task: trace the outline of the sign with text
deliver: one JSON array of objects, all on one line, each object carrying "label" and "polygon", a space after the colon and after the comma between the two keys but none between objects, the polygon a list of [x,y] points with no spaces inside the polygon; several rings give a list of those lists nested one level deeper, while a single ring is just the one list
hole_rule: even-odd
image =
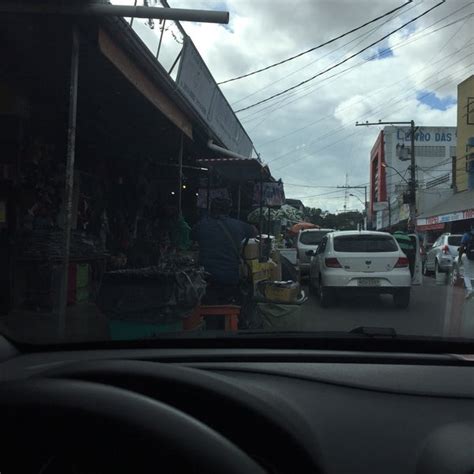
[{"label": "sign with text", "polygon": [[252,152],[253,144],[213,77],[196,48],[190,39],[186,38],[183,47],[182,55],[176,81],[179,90],[189,101],[199,115],[223,144],[230,150],[245,157],[250,157]]},{"label": "sign with text", "polygon": [[474,218],[474,209],[468,209],[470,210],[459,211],[447,214],[425,218],[417,219],[417,226],[424,225],[432,225],[456,221],[469,219]]}]

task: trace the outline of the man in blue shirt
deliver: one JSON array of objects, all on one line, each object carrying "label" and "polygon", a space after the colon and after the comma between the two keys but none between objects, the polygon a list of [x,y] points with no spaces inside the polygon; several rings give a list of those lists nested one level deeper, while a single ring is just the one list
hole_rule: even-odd
[{"label": "man in blue shirt", "polygon": [[[231,203],[228,199],[214,198],[211,203],[210,216],[206,216],[192,229],[191,237],[199,244],[199,262],[210,275],[209,289],[221,299],[237,297],[240,277],[239,271],[242,241],[248,238],[255,237],[257,232],[255,227],[238,220],[229,217]],[[219,301],[214,304],[223,303]]]},{"label": "man in blue shirt", "polygon": [[473,240],[474,242],[474,224],[471,224],[471,228],[470,232],[466,232],[463,236],[461,241],[461,245],[460,258],[462,262],[464,269],[464,280],[467,293],[466,294],[466,299],[469,299],[474,296],[474,293],[472,285],[472,281],[474,278],[474,261],[469,259],[466,254],[468,247]]}]

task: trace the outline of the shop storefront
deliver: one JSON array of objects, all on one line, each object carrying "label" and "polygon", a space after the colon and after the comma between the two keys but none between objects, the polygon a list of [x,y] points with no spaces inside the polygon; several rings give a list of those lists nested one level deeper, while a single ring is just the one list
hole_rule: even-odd
[{"label": "shop storefront", "polygon": [[471,225],[474,221],[474,191],[465,191],[454,195],[447,201],[421,216],[417,217],[417,231],[427,233],[431,241],[444,232],[449,232],[457,234],[461,234],[468,231]]},{"label": "shop storefront", "polygon": [[[136,318],[127,308],[127,303],[149,300],[147,306],[154,315],[152,331],[157,332],[157,322],[170,329],[182,330],[184,318],[196,302],[205,285],[195,265],[181,253],[189,248],[189,226],[198,219],[197,201],[204,170],[197,166],[195,157],[203,154],[207,142],[193,136],[195,123],[185,107],[169,95],[166,84],[141,64],[150,56],[149,50],[139,50],[140,43],[129,28],[124,36],[123,22],[85,23],[73,26],[69,21],[50,17],[5,15],[0,24],[7,40],[2,49],[3,64],[9,64],[0,77],[0,255],[2,259],[0,275],[0,322],[19,339],[44,341],[56,334],[59,340],[106,339],[110,337],[111,321],[124,321]],[[106,286],[120,288],[121,302],[111,299]],[[141,311],[141,325],[150,324],[150,312]],[[192,299],[185,290],[190,280],[196,292]],[[162,294],[156,296],[156,280],[164,281]],[[176,303],[179,290],[181,305]]]}]

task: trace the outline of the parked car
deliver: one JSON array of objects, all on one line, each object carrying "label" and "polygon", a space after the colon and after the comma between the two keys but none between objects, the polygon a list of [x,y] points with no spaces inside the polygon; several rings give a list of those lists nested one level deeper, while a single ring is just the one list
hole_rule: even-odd
[{"label": "parked car", "polygon": [[454,259],[458,256],[458,250],[461,244],[462,234],[456,234],[444,233],[434,243],[431,249],[427,252],[425,265],[424,268],[424,274],[428,275],[432,273],[448,273],[452,271]]},{"label": "parked car", "polygon": [[329,233],[334,231],[334,229],[308,229],[300,231],[297,238],[296,247],[300,270],[302,275],[308,275],[311,260],[311,256],[318,248],[318,246],[323,238],[325,236]]},{"label": "parked car", "polygon": [[[370,231],[341,231],[328,234],[322,240],[311,262],[310,269],[310,290],[314,291],[319,298],[322,307],[328,307],[334,300],[338,293],[346,293],[350,292],[369,295],[392,294],[395,306],[405,308],[409,306],[412,280],[407,256],[403,253],[396,239],[390,233]],[[421,277],[421,264],[419,256],[419,244],[417,239],[417,257],[416,268]]]}]

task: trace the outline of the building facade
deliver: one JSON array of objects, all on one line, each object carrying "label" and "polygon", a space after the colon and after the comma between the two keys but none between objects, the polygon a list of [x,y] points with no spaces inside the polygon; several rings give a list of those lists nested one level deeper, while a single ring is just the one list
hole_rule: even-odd
[{"label": "building facade", "polygon": [[[371,180],[370,205],[371,227],[378,229],[385,229],[400,225],[408,219],[409,213],[408,183],[410,179],[411,141],[411,127],[387,126],[380,133],[371,151],[370,176]],[[453,164],[455,160],[457,139],[456,132],[456,127],[432,127],[418,126],[415,133],[415,155],[417,191],[416,195],[417,213],[422,212],[449,198],[453,193]]]},{"label": "building facade", "polygon": [[457,116],[457,147],[456,158],[453,168],[454,181],[453,186],[455,193],[448,200],[441,202],[421,213],[417,217],[417,227],[419,231],[431,233],[431,238],[442,232],[462,233],[468,230],[474,221],[474,75],[472,75],[458,85]]},{"label": "building facade", "polygon": [[458,109],[457,113],[458,135],[456,174],[455,184],[458,192],[474,189],[474,94],[474,74],[458,85]]}]

